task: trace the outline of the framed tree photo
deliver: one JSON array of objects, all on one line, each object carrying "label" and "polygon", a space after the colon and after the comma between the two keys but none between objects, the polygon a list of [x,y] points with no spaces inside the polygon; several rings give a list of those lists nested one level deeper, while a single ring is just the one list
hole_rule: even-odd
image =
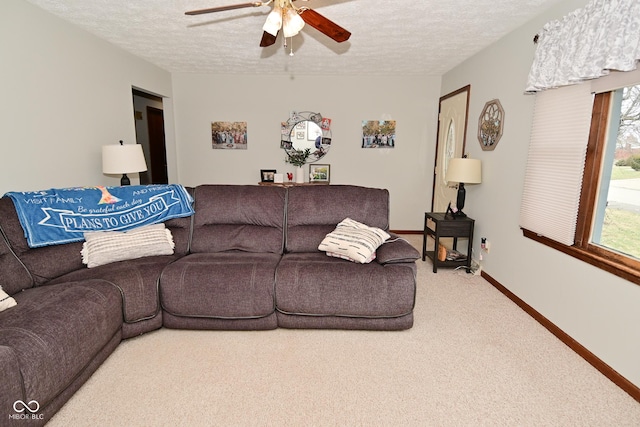
[{"label": "framed tree photo", "polygon": [[363,120],[362,123],[361,148],[394,148],[396,143],[396,120]]},{"label": "framed tree photo", "polygon": [[310,182],[319,183],[330,183],[330,165],[326,164],[312,164],[309,166],[310,170]]}]

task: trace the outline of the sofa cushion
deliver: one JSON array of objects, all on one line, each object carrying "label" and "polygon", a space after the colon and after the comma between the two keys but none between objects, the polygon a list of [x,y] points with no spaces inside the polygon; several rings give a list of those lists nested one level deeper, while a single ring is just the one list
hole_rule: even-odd
[{"label": "sofa cushion", "polygon": [[[44,284],[51,280],[77,270],[87,270],[82,263],[81,251],[83,243],[79,242],[35,248],[29,248],[12,200],[3,196],[0,200],[0,231],[6,239],[6,243],[0,238],[0,269],[3,273],[0,277],[0,285],[11,295],[23,289]],[[164,223],[170,229],[175,243],[175,255],[185,255],[189,251],[190,233],[192,217],[171,219]],[[186,189],[191,192],[191,188]]]},{"label": "sofa cushion", "polygon": [[119,261],[158,255],[172,255],[174,250],[174,243],[170,230],[166,229],[165,224],[161,223],[136,228],[126,231],[116,231],[88,232],[84,233],[85,241],[81,252],[83,262],[90,268]]},{"label": "sofa cushion", "polygon": [[3,196],[0,200],[0,272],[0,286],[10,295],[33,286],[35,281],[22,260],[20,260],[17,253],[11,248],[9,236],[14,236],[18,239],[22,239],[26,246],[26,240],[15,210],[14,205],[11,199]]},{"label": "sofa cushion", "polygon": [[419,259],[421,255],[416,248],[415,248],[406,240],[392,233],[390,238],[383,243],[376,251],[376,261],[381,264],[400,263],[412,263]]},{"label": "sofa cushion", "polygon": [[9,248],[7,243],[0,236],[0,273],[0,286],[10,295],[33,286],[34,281],[30,273],[21,261]]},{"label": "sofa cushion", "polygon": [[[119,333],[122,322],[122,311],[120,295],[116,288],[104,281],[95,280],[84,282],[74,282],[27,289],[14,296],[18,303],[13,309],[0,313],[0,347],[4,346],[10,348],[15,356],[20,369],[25,399],[37,401],[42,409],[73,381],[112,338]],[[8,397],[11,402],[23,398],[22,396]]]},{"label": "sofa cushion", "polygon": [[361,223],[384,230],[388,230],[389,203],[389,195],[388,190],[345,185],[297,186],[289,188],[287,208],[286,252],[317,252],[319,245],[328,233],[332,232],[338,223],[346,218],[350,218]]},{"label": "sofa cushion", "polygon": [[[24,232],[19,220],[12,200],[7,196],[0,198],[0,226],[12,250],[28,270],[33,280],[32,284],[39,285],[45,283],[49,280],[71,271],[83,268],[80,253],[83,242],[76,242],[67,244],[50,246],[38,248],[29,248]],[[13,294],[12,290],[5,286],[6,292]]]},{"label": "sofa cushion", "polygon": [[375,259],[376,250],[390,235],[383,230],[375,227],[371,227],[348,218],[338,224],[335,230],[328,234],[319,245],[318,249],[327,253],[327,255],[342,258],[353,262],[364,263],[368,263]]},{"label": "sofa cushion", "polygon": [[191,224],[194,216],[190,216],[192,217],[177,218],[169,220],[164,223],[167,228],[171,231],[174,243],[174,254],[179,255],[185,255],[189,253],[191,240]]},{"label": "sofa cushion", "polygon": [[[22,390],[22,379],[20,373],[20,366],[15,353],[12,348],[5,346],[0,346],[0,408],[2,408],[2,414],[3,422],[8,423],[8,416],[13,410],[12,406],[14,402],[19,399],[25,401]],[[13,424],[19,425],[17,422]]]},{"label": "sofa cushion", "polygon": [[194,192],[195,204],[194,226],[191,247],[192,253],[206,253],[236,250],[259,253],[282,253],[284,244],[284,230],[286,189],[281,187],[252,186],[248,185],[204,185],[196,187]]},{"label": "sofa cushion", "polygon": [[250,253],[237,251],[233,252],[198,254],[191,254],[171,264],[163,271],[160,283],[161,302],[164,310],[174,316],[212,318],[241,319],[265,317],[274,313],[274,291],[275,271],[281,255],[268,253]]},{"label": "sofa cushion", "polygon": [[[12,255],[8,254],[0,254],[0,286],[7,294],[12,295],[24,289],[32,287],[33,281],[29,273],[20,261]],[[2,242],[0,240],[0,246],[2,246]]]},{"label": "sofa cushion", "polygon": [[158,284],[161,273],[166,266],[179,258],[176,254],[171,256],[155,256],[117,262],[96,267],[91,269],[85,268],[66,274],[49,282],[53,284],[74,281],[82,281],[94,279],[102,279],[109,282],[120,292],[123,308],[123,319],[127,324],[136,323],[156,317],[160,311]]},{"label": "sofa cushion", "polygon": [[381,318],[400,317],[412,313],[415,300],[415,263],[381,265],[376,262],[365,264],[358,264],[336,258],[327,257],[321,252],[313,253],[297,253],[285,254],[277,269],[276,294],[276,307],[279,312],[304,316],[324,316]]}]

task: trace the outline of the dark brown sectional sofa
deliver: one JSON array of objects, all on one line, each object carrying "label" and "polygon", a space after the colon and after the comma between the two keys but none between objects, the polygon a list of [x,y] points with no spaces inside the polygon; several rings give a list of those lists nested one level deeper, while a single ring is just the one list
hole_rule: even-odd
[{"label": "dark brown sectional sofa", "polygon": [[41,425],[50,419],[111,353],[121,341],[159,328],[247,330],[286,328],[321,328],[395,330],[409,329],[413,323],[417,250],[396,235],[378,248],[374,262],[362,264],[328,256],[317,249],[320,242],[343,219],[348,218],[388,231],[389,195],[388,190],[342,185],[314,185],[289,187],[267,186],[202,185],[188,190],[193,195],[195,214],[191,217],[168,220],[165,224],[171,231],[175,244],[174,255],[145,257],[89,268],[83,265],[80,254],[82,242],[29,249],[12,201],[7,197],[0,198],[0,285],[18,304],[0,313],[0,425]]}]

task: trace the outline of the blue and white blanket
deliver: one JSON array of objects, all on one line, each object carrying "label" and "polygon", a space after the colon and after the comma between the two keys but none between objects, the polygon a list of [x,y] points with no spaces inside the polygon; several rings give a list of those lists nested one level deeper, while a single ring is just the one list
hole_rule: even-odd
[{"label": "blue and white blanket", "polygon": [[182,185],[141,185],[137,186],[69,188],[27,192],[11,192],[4,194],[13,200],[16,210],[30,247],[38,247],[84,240],[84,232],[95,231],[118,230],[122,231],[145,225],[162,222],[174,218],[190,216],[194,213],[192,206],[193,199]]}]

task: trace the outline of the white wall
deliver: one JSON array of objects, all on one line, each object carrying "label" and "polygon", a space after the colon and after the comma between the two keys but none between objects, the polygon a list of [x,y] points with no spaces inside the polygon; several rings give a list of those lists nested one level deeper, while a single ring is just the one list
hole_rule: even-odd
[{"label": "white wall", "polygon": [[[472,157],[480,158],[483,163],[483,181],[480,185],[468,187],[465,212],[476,219],[475,255],[479,254],[479,237],[487,237],[491,244],[490,252],[484,255],[482,264],[485,271],[636,385],[640,386],[640,313],[640,287],[559,252],[523,237],[518,222],[533,107],[536,97],[523,94],[534,51],[533,36],[548,21],[561,18],[569,12],[585,5],[587,0],[571,0],[562,3],[444,75],[442,95],[466,84],[471,84],[469,126],[466,145]],[[505,110],[505,125],[503,137],[494,152],[483,152],[477,140],[478,117],[486,102],[495,98],[499,98]]]},{"label": "white wall", "polygon": [[[22,191],[81,185],[119,185],[119,178],[101,174],[101,146],[123,140],[127,143],[135,143],[132,91],[132,85],[162,95],[171,96],[171,81],[169,73],[127,53],[52,15],[22,0],[3,0],[0,5],[0,91],[2,98],[0,105],[0,195],[11,190]],[[175,143],[172,125],[167,132],[167,144],[169,149],[170,177],[175,176]],[[132,183],[138,182],[138,174],[132,174]],[[173,122],[170,108],[168,120]]]},{"label": "white wall", "polygon": [[[185,186],[206,183],[255,184],[260,180],[259,169],[275,169],[283,174],[295,168],[284,161],[285,153],[280,147],[280,123],[287,120],[291,110],[320,112],[324,116],[332,119],[332,145],[328,154],[317,163],[331,164],[331,183],[336,184],[354,184],[389,189],[391,200],[390,228],[397,230],[421,230],[424,211],[430,209],[440,78],[434,77],[334,77],[209,75],[173,74],[173,80],[179,179]],[[210,126],[212,121],[246,121],[248,125],[248,150],[212,150]],[[361,121],[384,119],[397,120],[397,143],[394,149],[361,149]]]}]

